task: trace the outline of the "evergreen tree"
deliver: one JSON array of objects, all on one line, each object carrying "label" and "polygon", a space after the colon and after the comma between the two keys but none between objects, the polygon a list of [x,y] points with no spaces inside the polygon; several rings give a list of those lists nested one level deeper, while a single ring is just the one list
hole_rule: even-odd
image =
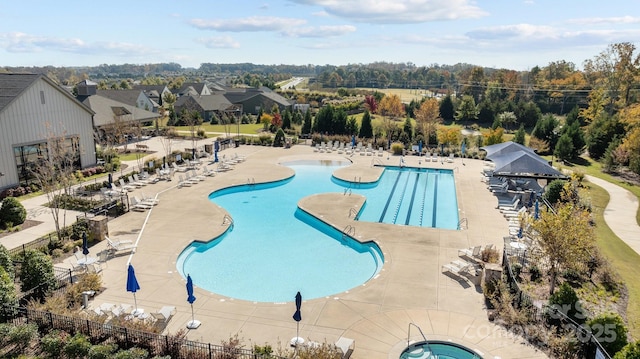
[{"label": "evergreen tree", "polygon": [[441,115],[439,116],[445,120],[453,120],[454,118],[454,114],[455,114],[453,101],[450,95],[447,95],[440,103],[439,110],[440,114]]},{"label": "evergreen tree", "polygon": [[282,129],[289,129],[291,128],[292,118],[293,117],[288,108],[287,110],[285,110],[282,121]]},{"label": "evergreen tree", "polygon": [[355,117],[352,116],[348,118],[346,126],[346,134],[351,135],[357,135],[358,131],[358,125],[357,121]]},{"label": "evergreen tree", "polygon": [[372,138],[373,136],[373,130],[371,122],[371,116],[368,110],[365,110],[362,120],[360,128],[359,137],[364,138]]},{"label": "evergreen tree", "polygon": [[57,282],[54,274],[52,261],[50,257],[36,250],[27,250],[24,259],[20,273],[20,279],[22,283],[22,291],[25,292],[34,289],[33,293],[34,297],[43,300],[56,286]]},{"label": "evergreen tree", "polygon": [[567,133],[566,133],[561,136],[557,142],[555,147],[554,154],[558,159],[565,161],[573,158],[574,150],[573,142]]},{"label": "evergreen tree", "polygon": [[403,132],[408,140],[407,143],[409,143],[412,141],[413,137],[413,126],[410,118],[408,117],[406,117],[403,127]]},{"label": "evergreen tree", "polygon": [[310,134],[312,129],[312,119],[310,110],[307,110],[305,113],[301,132],[303,133],[301,134]]},{"label": "evergreen tree", "polygon": [[0,267],[0,308],[7,306],[13,306],[17,305],[17,301],[16,290],[13,279],[11,277],[4,269],[5,268]]},{"label": "evergreen tree", "polygon": [[525,126],[521,124],[519,129],[518,130],[515,134],[513,140],[513,142],[518,143],[522,145],[525,145],[525,137],[526,133],[524,127]]}]

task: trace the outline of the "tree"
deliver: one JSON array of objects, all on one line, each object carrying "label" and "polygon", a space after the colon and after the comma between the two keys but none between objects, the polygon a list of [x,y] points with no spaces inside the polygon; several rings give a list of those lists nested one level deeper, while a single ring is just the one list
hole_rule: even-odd
[{"label": "tree", "polygon": [[446,95],[442,100],[439,107],[440,117],[445,120],[453,120],[455,114],[453,101],[450,95]]},{"label": "tree", "polygon": [[40,185],[47,198],[49,207],[54,221],[56,231],[58,238],[63,238],[62,228],[66,227],[67,202],[71,196],[72,192],[72,186],[78,181],[73,174],[80,162],[80,156],[79,139],[74,136],[67,136],[64,132],[58,133],[54,129],[49,123],[46,124],[48,132],[46,139],[47,145],[47,153],[42,155],[33,168],[32,173]]},{"label": "tree", "polygon": [[542,116],[540,109],[534,102],[530,101],[526,102],[519,102],[514,112],[519,122],[523,124],[527,127],[531,127],[535,125],[539,120]]},{"label": "tree", "polygon": [[475,101],[473,97],[468,95],[464,95],[459,105],[454,118],[458,121],[465,122],[476,120],[478,115],[478,112]]},{"label": "tree", "polygon": [[350,135],[354,135],[357,134],[359,129],[357,121],[355,117],[352,116],[348,118],[347,123],[345,128],[346,134]]},{"label": "tree", "polygon": [[377,111],[378,105],[377,101],[375,97],[371,95],[367,95],[366,97],[365,95],[365,107],[370,113],[375,114]]},{"label": "tree", "polygon": [[572,141],[568,134],[563,134],[559,139],[556,144],[554,151],[554,155],[559,159],[565,161],[569,160],[573,158],[574,150],[573,142]]},{"label": "tree", "polygon": [[518,130],[515,134],[513,140],[513,142],[523,145],[525,145],[525,137],[526,133],[524,127],[525,126],[521,124]]},{"label": "tree", "polygon": [[407,144],[411,142],[413,138],[413,126],[410,118],[406,117],[403,127],[403,133],[408,140],[406,143]]},{"label": "tree", "polygon": [[400,98],[397,94],[392,94],[384,97],[380,102],[378,107],[378,111],[383,117],[385,126],[385,130],[388,138],[391,138],[391,134],[396,126],[394,122],[398,118],[402,118],[405,114],[405,110]]},{"label": "tree", "polygon": [[53,269],[53,264],[51,258],[41,252],[34,250],[27,250],[24,257],[24,261],[21,268],[20,274],[20,278],[22,285],[21,289],[24,293],[33,289],[33,293],[34,297],[42,300],[56,287],[57,283]]},{"label": "tree", "polygon": [[555,145],[557,141],[558,133],[557,134],[558,121],[553,114],[548,114],[539,121],[536,124],[531,134],[532,136],[537,138],[548,143],[551,151],[555,150]]},{"label": "tree", "polygon": [[614,106],[621,108],[626,107],[631,101],[631,94],[634,84],[637,80],[640,69],[640,55],[634,55],[635,45],[629,42],[610,44],[607,49],[601,53],[592,60],[585,61],[584,66],[587,77],[590,81],[592,86],[600,88],[609,94],[611,112]]},{"label": "tree", "polygon": [[285,129],[289,129],[291,128],[292,118],[293,117],[291,112],[288,108],[284,113],[284,115],[282,121],[282,128]]},{"label": "tree", "polygon": [[6,197],[0,204],[0,228],[6,228],[20,225],[26,220],[27,214],[26,210],[22,204],[14,197]]},{"label": "tree", "polygon": [[12,280],[15,276],[15,269],[10,255],[8,251],[4,245],[0,244],[0,267],[1,267],[5,270]]},{"label": "tree", "polygon": [[627,329],[621,317],[617,314],[612,314],[604,313],[588,321],[587,325],[595,335],[595,339],[599,342],[608,353],[612,354],[621,351],[627,344]]},{"label": "tree", "polygon": [[489,132],[485,134],[484,135],[484,142],[485,146],[487,146],[504,142],[503,135],[504,137],[504,129],[501,127],[497,127],[497,128],[489,130]]},{"label": "tree", "polygon": [[310,110],[307,110],[304,115],[303,125],[302,126],[301,133],[304,134],[309,134],[311,133],[312,125],[312,119]]},{"label": "tree", "polygon": [[578,272],[586,270],[585,265],[591,258],[591,252],[595,242],[595,234],[593,228],[590,224],[590,216],[587,211],[574,207],[572,203],[561,203],[556,206],[555,213],[551,211],[541,211],[540,218],[531,223],[532,228],[537,234],[537,242],[549,263],[550,286],[549,293],[553,294],[558,274],[563,270],[574,270]]},{"label": "tree", "polygon": [[509,130],[510,125],[512,125],[516,123],[517,119],[516,115],[512,112],[508,111],[510,112],[503,112],[497,115],[501,125],[502,126],[507,130]]},{"label": "tree", "polygon": [[284,145],[285,136],[284,132],[282,128],[278,128],[278,129],[274,137],[273,146],[274,147],[283,147]]},{"label": "tree", "polygon": [[371,116],[369,112],[370,111],[365,110],[361,123],[359,134],[358,136],[362,138],[372,138],[373,136],[373,130],[371,120]]},{"label": "tree", "polygon": [[7,273],[3,267],[0,267],[0,308],[7,306],[13,306],[17,305],[16,287],[15,289],[13,278]]},{"label": "tree", "polygon": [[427,141],[434,137],[437,131],[438,124],[439,124],[443,121],[440,117],[439,105],[436,99],[431,98],[426,100],[422,102],[420,106],[415,113],[415,117],[421,133],[422,133]]}]

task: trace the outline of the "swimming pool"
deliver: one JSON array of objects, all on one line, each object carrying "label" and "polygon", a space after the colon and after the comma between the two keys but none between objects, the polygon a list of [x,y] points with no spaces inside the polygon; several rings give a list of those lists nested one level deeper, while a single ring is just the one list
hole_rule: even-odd
[{"label": "swimming pool", "polygon": [[453,170],[442,169],[399,167],[386,166],[380,180],[372,184],[359,184],[355,183],[345,184],[352,187],[353,192],[366,196],[366,202],[357,218],[362,221],[448,229],[458,229],[459,216]]},{"label": "swimming pool", "polygon": [[[316,193],[341,192],[350,187],[355,192],[367,196],[367,204],[360,214],[360,220],[366,220],[367,208],[375,211],[386,208],[376,202],[383,200],[387,202],[386,211],[404,213],[393,206],[398,202],[413,201],[405,194],[401,197],[393,197],[398,185],[388,187],[386,182],[401,182],[406,187],[417,186],[397,178],[400,174],[388,181],[384,174],[378,183],[357,185],[337,179],[331,175],[336,169],[351,163],[344,161],[299,161],[283,164],[295,170],[295,175],[285,180],[263,184],[237,186],[223,189],[210,194],[209,199],[229,212],[234,222],[223,235],[206,243],[193,243],[182,252],[177,261],[178,271],[185,277],[190,273],[195,285],[212,292],[234,298],[258,302],[290,302],[299,290],[305,299],[324,297],[340,293],[363,284],[375,276],[383,266],[383,254],[375,243],[361,243],[349,237],[344,238],[342,232],[328,225],[298,208],[297,204],[300,199]],[[433,180],[421,183],[417,187],[428,187],[430,183],[437,183],[441,173],[435,171],[432,179],[425,170],[420,175]],[[411,173],[407,168],[398,168],[397,172],[404,176]],[[454,209],[457,226],[457,203]],[[439,211],[437,206],[431,210]],[[396,219],[401,215],[393,214]],[[389,173],[395,174],[392,168]]]},{"label": "swimming pool", "polygon": [[400,359],[428,359],[432,358],[449,359],[482,359],[482,357],[470,349],[456,343],[441,341],[435,341],[423,341],[412,344],[405,349],[401,354]]}]

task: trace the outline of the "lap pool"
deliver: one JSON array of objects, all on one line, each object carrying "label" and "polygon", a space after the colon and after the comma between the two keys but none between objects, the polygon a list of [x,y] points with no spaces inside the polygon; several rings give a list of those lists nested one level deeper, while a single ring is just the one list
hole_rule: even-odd
[{"label": "lap pool", "polygon": [[[257,302],[287,302],[293,300],[296,292],[300,291],[304,299],[310,299],[331,296],[361,285],[376,276],[382,267],[384,259],[378,246],[373,242],[361,243],[351,238],[343,239],[343,234],[296,207],[300,199],[313,194],[329,192],[342,192],[351,188],[352,192],[367,195],[367,203],[359,215],[360,220],[368,220],[368,209],[385,211],[382,222],[387,211],[402,213],[397,203],[412,200],[407,197],[399,198],[373,194],[392,187],[392,194],[399,190],[398,183],[412,189],[411,184],[402,184],[402,179],[392,179],[388,187],[382,178],[378,184],[355,186],[351,183],[336,179],[331,175],[335,170],[351,163],[344,161],[299,161],[283,164],[295,170],[295,175],[288,179],[271,183],[230,187],[210,194],[209,199],[229,212],[234,224],[221,236],[206,243],[194,242],[178,256],[177,269],[185,277],[190,274],[196,286],[223,296]],[[389,218],[407,218],[405,209],[405,215],[392,214]],[[385,204],[380,205],[377,196],[385,200]],[[427,210],[427,216],[433,221],[434,216]],[[457,203],[454,212],[457,225]],[[381,212],[372,217],[381,218]],[[416,211],[422,212],[424,217],[424,208]],[[422,188],[429,187],[421,182]]]}]

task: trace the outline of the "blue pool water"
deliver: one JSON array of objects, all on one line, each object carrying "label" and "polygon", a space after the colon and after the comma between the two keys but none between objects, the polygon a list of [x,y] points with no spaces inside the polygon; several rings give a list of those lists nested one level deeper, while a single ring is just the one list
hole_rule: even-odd
[{"label": "blue pool water", "polygon": [[[190,274],[196,286],[221,295],[255,302],[281,302],[292,301],[296,292],[300,291],[305,299],[319,298],[336,294],[363,284],[376,275],[383,265],[383,256],[375,243],[359,243],[296,207],[300,199],[316,193],[338,192],[343,193],[349,186],[353,192],[367,196],[367,204],[359,215],[361,220],[367,220],[369,211],[385,212],[384,217],[402,218],[415,226],[414,216],[408,214],[409,210],[395,208],[397,202],[412,201],[392,195],[399,190],[398,183],[392,191],[390,183],[402,182],[403,187],[429,187],[439,175],[413,186],[403,173],[399,179],[386,180],[387,172],[410,172],[405,169],[387,169],[378,185],[355,185],[333,178],[332,174],[336,169],[350,163],[337,161],[303,161],[285,164],[295,170],[295,177],[272,183],[231,187],[212,193],[208,198],[229,212],[235,223],[221,236],[207,243],[194,243],[185,249],[178,259],[177,268],[183,276]],[[437,204],[434,209],[414,211],[426,213],[433,223],[438,223],[439,215],[434,216],[430,211],[440,211]],[[416,188],[416,197],[425,196]],[[425,171],[418,177],[430,178]],[[457,226],[457,203],[454,211]],[[384,199],[385,204],[379,205],[380,198]],[[373,217],[380,218],[381,212]],[[455,200],[455,188],[452,195]]]},{"label": "blue pool water", "polygon": [[482,357],[470,349],[456,343],[440,341],[423,341],[411,345],[402,352],[400,359],[469,359],[482,359]]}]

